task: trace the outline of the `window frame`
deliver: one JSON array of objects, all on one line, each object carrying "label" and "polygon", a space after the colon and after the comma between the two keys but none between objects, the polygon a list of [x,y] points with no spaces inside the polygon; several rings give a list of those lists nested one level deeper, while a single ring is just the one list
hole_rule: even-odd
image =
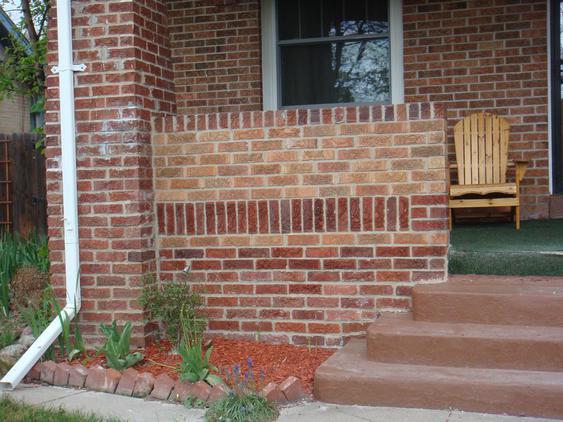
[{"label": "window frame", "polygon": [[403,50],[402,0],[389,0],[389,32],[384,35],[370,34],[350,36],[306,38],[297,40],[285,41],[278,41],[278,25],[276,0],[261,0],[262,58],[263,110],[270,110],[304,108],[316,108],[355,105],[363,103],[345,103],[309,104],[285,106],[281,105],[281,76],[280,45],[299,45],[316,44],[332,40],[342,42],[348,40],[389,38],[390,48],[390,102],[378,102],[369,104],[398,104],[404,102]]}]

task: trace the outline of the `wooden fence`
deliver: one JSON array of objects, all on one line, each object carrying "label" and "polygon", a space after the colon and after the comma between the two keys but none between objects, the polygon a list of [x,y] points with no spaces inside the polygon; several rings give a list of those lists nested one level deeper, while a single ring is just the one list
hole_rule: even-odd
[{"label": "wooden fence", "polygon": [[46,184],[45,161],[44,156],[34,147],[38,137],[33,134],[0,134],[0,230],[18,233],[25,236],[33,232],[46,233]]}]

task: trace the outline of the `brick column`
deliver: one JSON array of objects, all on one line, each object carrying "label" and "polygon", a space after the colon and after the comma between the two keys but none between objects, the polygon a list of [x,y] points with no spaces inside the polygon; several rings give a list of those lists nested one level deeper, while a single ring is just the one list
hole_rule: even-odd
[{"label": "brick column", "polygon": [[[86,63],[87,71],[76,75],[76,106],[81,274],[83,298],[80,318],[82,331],[89,342],[99,341],[97,325],[115,319],[136,321],[135,334],[141,344],[144,336],[143,311],[137,304],[141,276],[155,269],[153,191],[151,145],[151,120],[154,115],[163,115],[175,112],[175,101],[167,33],[166,2],[158,0],[82,0],[73,2],[73,12],[75,63]],[[61,169],[60,165],[58,83],[57,75],[49,75],[47,81],[46,141],[50,256],[52,264],[52,281],[61,295],[64,282]],[[56,18],[54,7],[50,27],[48,53],[49,68],[57,63]]]}]

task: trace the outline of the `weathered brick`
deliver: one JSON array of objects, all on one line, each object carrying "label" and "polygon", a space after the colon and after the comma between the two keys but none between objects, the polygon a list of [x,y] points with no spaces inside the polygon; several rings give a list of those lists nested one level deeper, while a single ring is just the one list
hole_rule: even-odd
[{"label": "weathered brick", "polygon": [[287,403],[287,399],[281,390],[278,384],[274,382],[271,382],[262,389],[261,393],[267,400],[278,404],[282,404]]},{"label": "weathered brick", "polygon": [[88,375],[85,384],[85,388],[90,390],[110,393],[114,393],[120,380],[121,374],[117,371],[111,368],[107,369],[99,366],[88,368]]},{"label": "weathered brick", "polygon": [[85,384],[86,379],[88,375],[88,369],[80,364],[76,364],[78,365],[74,365],[70,368],[69,375],[68,386],[78,388],[83,388]]},{"label": "weathered brick", "polygon": [[156,399],[161,400],[168,400],[173,388],[174,388],[175,382],[169,375],[165,374],[161,374],[155,378],[154,385],[153,389],[149,397]]},{"label": "weathered brick", "polygon": [[70,371],[70,366],[66,362],[62,362],[57,364],[55,371],[53,382],[53,385],[60,386],[67,386],[69,381]]},{"label": "weathered brick", "polygon": [[138,374],[138,372],[133,368],[127,368],[122,374],[115,392],[117,394],[127,396],[132,396]]},{"label": "weathered brick", "polygon": [[217,383],[219,384],[214,385],[209,395],[208,400],[210,402],[214,402],[222,399],[226,397],[230,392],[230,390],[226,385],[222,383]]},{"label": "weathered brick", "polygon": [[147,396],[151,393],[154,386],[155,381],[155,377],[150,373],[147,372],[143,373],[139,373],[136,378],[132,396],[139,398],[143,398]]},{"label": "weathered brick", "polygon": [[292,402],[300,400],[305,396],[302,386],[301,382],[297,377],[290,376],[279,385],[279,387],[282,392],[287,400],[287,401]]},{"label": "weathered brick", "polygon": [[57,364],[55,362],[51,361],[47,361],[42,363],[41,368],[40,378],[41,382],[52,385],[54,381],[55,372],[57,368]]}]

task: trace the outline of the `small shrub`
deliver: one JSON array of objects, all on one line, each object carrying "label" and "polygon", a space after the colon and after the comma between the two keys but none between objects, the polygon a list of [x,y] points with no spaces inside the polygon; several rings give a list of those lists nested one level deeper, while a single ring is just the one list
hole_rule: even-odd
[{"label": "small shrub", "polygon": [[210,371],[217,371],[217,368],[210,363],[210,358],[213,348],[212,346],[203,355],[203,350],[202,341],[200,340],[192,344],[182,343],[179,349],[180,354],[182,358],[182,362],[180,368],[180,379],[183,381],[188,381],[192,383],[200,381],[204,381],[212,385],[222,382],[221,378],[210,373]]},{"label": "small shrub", "polygon": [[107,326],[101,323],[101,329],[106,337],[106,342],[101,350],[105,355],[108,367],[118,370],[123,370],[135,365],[137,363],[143,359],[143,355],[140,352],[130,353],[130,339],[132,330],[132,326],[130,322],[127,322],[121,332],[118,330],[116,321],[113,321],[111,326]]},{"label": "small shrub", "polygon": [[177,281],[160,284],[156,282],[154,275],[146,275],[143,280],[143,290],[139,299],[139,303],[149,312],[150,318],[163,324],[166,337],[177,347],[181,344],[182,336],[186,335],[183,330],[187,327],[182,327],[182,313],[184,316],[184,321],[188,321],[194,324],[188,327],[196,338],[204,331],[206,323],[205,319],[201,317],[203,301],[200,295],[192,291],[187,281]]},{"label": "small shrub", "polygon": [[205,415],[205,421],[210,422],[270,422],[276,420],[279,415],[277,408],[265,398],[255,393],[239,395],[233,393],[221,400],[214,402],[207,411]]},{"label": "small shrub", "polygon": [[36,267],[26,266],[18,269],[13,276],[10,284],[11,296],[11,309],[17,309],[31,305],[36,306],[40,304],[44,291],[48,286],[49,278],[48,274],[41,272]]}]

